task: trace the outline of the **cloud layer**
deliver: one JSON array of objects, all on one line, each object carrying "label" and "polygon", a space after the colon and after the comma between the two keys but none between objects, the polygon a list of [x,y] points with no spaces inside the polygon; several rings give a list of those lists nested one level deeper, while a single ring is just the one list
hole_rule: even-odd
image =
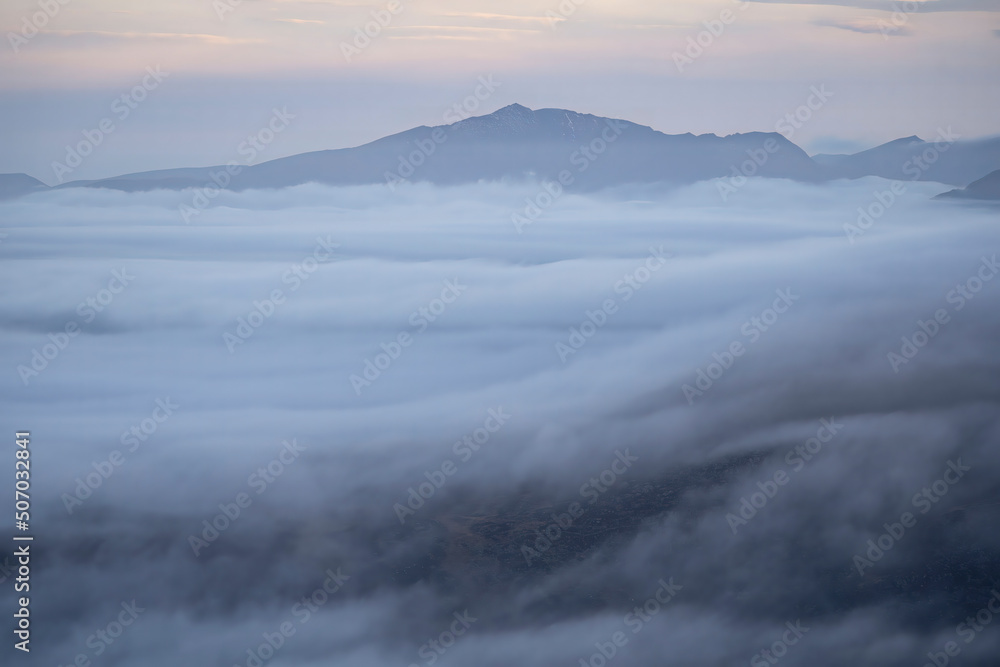
[{"label": "cloud layer", "polygon": [[[993,210],[929,201],[946,187],[916,182],[883,213],[859,220],[890,189],[888,180],[867,179],[821,187],[753,179],[722,203],[715,182],[668,192],[650,188],[564,196],[519,235],[510,216],[538,193],[530,186],[320,188],[224,193],[191,225],[177,214],[185,193],[63,190],[4,203],[2,327],[4,427],[32,432],[38,558],[32,580],[39,660],[68,665],[81,653],[101,665],[246,665],[278,643],[267,665],[577,665],[613,651],[620,665],[763,664],[763,649],[787,664],[917,665],[955,640],[965,665],[988,665],[1000,646],[995,626],[959,626],[989,604],[1000,564],[997,519],[1000,282],[990,272],[1000,234]],[[113,643],[99,637],[133,600],[143,610]]]}]

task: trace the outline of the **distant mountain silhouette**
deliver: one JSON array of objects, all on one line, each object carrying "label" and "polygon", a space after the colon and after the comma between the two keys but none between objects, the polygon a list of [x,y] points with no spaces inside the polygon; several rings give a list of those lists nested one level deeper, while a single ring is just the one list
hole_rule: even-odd
[{"label": "distant mountain silhouette", "polygon": [[[130,191],[219,187],[235,190],[287,187],[312,182],[333,185],[389,184],[394,187],[403,181],[451,185],[484,181],[563,180],[567,189],[589,190],[637,183],[688,184],[712,178],[753,175],[811,182],[878,176],[900,180],[924,180],[964,186],[1000,168],[1000,138],[965,141],[942,135],[930,143],[911,135],[853,155],[809,155],[780,134],[756,132],[728,135],[669,135],[635,123],[559,109],[532,110],[514,103],[488,115],[469,118],[450,125],[414,128],[358,147],[304,153],[251,166],[239,165],[172,169],[127,174],[111,178],[66,183],[56,187],[94,187]],[[0,198],[8,198],[47,187],[25,174],[0,175]]]},{"label": "distant mountain silhouette", "polygon": [[[358,147],[305,153],[242,168],[227,186],[232,189],[277,188],[313,182],[335,185],[354,185],[408,181],[450,185],[482,181],[541,179],[555,180],[568,173],[575,188],[592,189],[628,183],[666,183],[683,184],[728,175],[756,155],[761,165],[751,164],[745,169],[758,175],[819,181],[821,172],[805,152],[779,134],[758,132],[721,137],[714,135],[668,135],[637,124],[558,109],[531,110],[516,103],[488,115],[470,118],[447,126],[414,128]],[[94,181],[68,183],[61,187],[88,186],[130,191],[204,186],[224,166],[147,172]]]},{"label": "distant mountain silhouette", "polygon": [[0,174],[0,200],[5,199],[15,198],[33,191],[44,190],[48,188],[44,183],[32,177],[22,173],[15,173],[13,174]]},{"label": "distant mountain silhouette", "polygon": [[972,183],[963,189],[953,190],[939,195],[935,198],[950,198],[995,201],[1000,201],[1000,170],[996,170],[984,177]]},{"label": "distant mountain silhouette", "polygon": [[814,155],[813,160],[824,169],[827,178],[843,178],[854,179],[872,175],[895,180],[913,180],[932,181],[959,186],[964,186],[994,170],[1000,168],[1000,137],[986,139],[965,141],[941,134],[929,142],[914,136],[898,139],[854,155]]}]

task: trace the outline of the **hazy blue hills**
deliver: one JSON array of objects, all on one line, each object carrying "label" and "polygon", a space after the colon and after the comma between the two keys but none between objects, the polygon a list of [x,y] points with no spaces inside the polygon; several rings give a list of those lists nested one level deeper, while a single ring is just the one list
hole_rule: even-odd
[{"label": "hazy blue hills", "polygon": [[0,199],[7,199],[17,197],[35,191],[47,189],[46,185],[40,181],[32,177],[22,173],[15,173],[13,174],[0,174]]},{"label": "hazy blue hills", "polygon": [[889,179],[902,180],[927,180],[958,186],[964,186],[992,171],[1000,168],[1000,137],[966,141],[944,129],[928,141],[913,136],[895,140],[868,150],[851,155],[814,155],[813,160],[825,169],[828,177],[853,179],[869,176],[878,176]]},{"label": "hazy blue hills", "polygon": [[[656,183],[680,185],[726,176],[760,176],[813,182],[874,176],[902,180],[929,180],[963,187],[1000,167],[1000,138],[965,141],[943,130],[931,142],[908,136],[853,155],[818,155],[811,157],[781,134],[758,132],[728,135],[669,135],[643,125],[560,109],[531,110],[515,103],[490,114],[436,127],[417,127],[358,147],[308,152],[253,165],[216,166],[149,171],[96,180],[74,181],[56,187],[96,187],[128,191],[197,188],[218,184],[230,189],[280,188],[309,183],[336,185],[399,184],[405,181],[452,185],[485,181],[561,180],[568,189],[592,190],[628,184]],[[47,188],[44,184],[24,174],[0,175],[0,198],[10,198]]]},{"label": "hazy blue hills", "polygon": [[991,201],[1000,201],[1000,170],[996,170],[984,177],[972,183],[965,188],[949,191],[938,196],[938,198],[948,198],[969,199]]}]

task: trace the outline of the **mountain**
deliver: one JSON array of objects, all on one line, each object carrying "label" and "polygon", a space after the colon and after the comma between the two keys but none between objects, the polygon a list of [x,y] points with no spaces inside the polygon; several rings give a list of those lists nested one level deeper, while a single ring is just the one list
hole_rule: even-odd
[{"label": "mountain", "polygon": [[853,179],[874,175],[889,179],[933,181],[958,186],[964,186],[992,171],[1000,168],[1000,137],[964,141],[943,131],[932,141],[925,141],[915,136],[898,139],[865,151],[850,155],[816,155],[812,158],[823,170],[826,177],[832,179],[842,178]]},{"label": "mountain", "polygon": [[986,176],[972,183],[963,189],[953,190],[939,195],[935,198],[952,198],[991,201],[1000,201],[1000,169],[992,172]]},{"label": "mountain", "polygon": [[[930,143],[912,135],[851,155],[808,155],[780,134],[755,132],[725,136],[684,134],[670,135],[630,122],[560,109],[532,110],[514,103],[488,115],[468,118],[449,125],[417,127],[358,147],[303,153],[258,164],[205,167],[170,169],[127,174],[110,178],[66,183],[56,187],[95,187],[128,191],[220,187],[231,189],[280,188],[313,182],[334,185],[397,184],[403,181],[451,185],[482,181],[561,180],[567,189],[589,190],[636,183],[688,184],[711,178],[754,175],[812,182],[877,175],[889,179],[934,181],[962,187],[1000,168],[1000,137],[966,141],[943,132]],[[47,187],[25,174],[0,175],[0,198],[8,198]]]},{"label": "mountain", "polygon": [[[566,171],[573,177],[573,186],[588,189],[642,182],[688,183],[731,174],[734,167],[750,159],[749,150],[761,159],[760,175],[819,180],[819,171],[803,151],[779,134],[751,133],[719,137],[715,135],[667,135],[642,125],[558,109],[532,110],[513,104],[487,116],[470,118],[449,126],[421,127],[353,149],[312,153],[276,160],[250,168],[237,180],[237,187],[270,187],[300,183],[310,179],[335,184],[387,182],[387,173],[405,176],[414,165],[412,179],[446,185],[488,180],[516,180],[528,178],[555,180]],[[775,152],[766,152],[765,143]]]},{"label": "mountain", "polygon": [[[731,175],[746,162],[745,174],[820,181],[821,171],[805,152],[779,134],[757,132],[720,137],[715,135],[668,135],[635,123],[557,109],[531,110],[516,103],[485,116],[468,118],[450,125],[414,128],[358,147],[305,153],[242,168],[227,185],[230,189],[277,188],[313,182],[335,185],[377,184],[405,180],[451,185],[487,180],[564,179],[573,188],[592,189],[628,183],[685,183]],[[204,187],[223,166],[203,168],[162,170],[93,181],[76,181],[59,187],[100,187],[131,191],[164,188]]]},{"label": "mountain", "polygon": [[13,198],[36,191],[48,189],[48,186],[32,177],[22,173],[15,173],[13,174],[0,174],[0,200]]}]

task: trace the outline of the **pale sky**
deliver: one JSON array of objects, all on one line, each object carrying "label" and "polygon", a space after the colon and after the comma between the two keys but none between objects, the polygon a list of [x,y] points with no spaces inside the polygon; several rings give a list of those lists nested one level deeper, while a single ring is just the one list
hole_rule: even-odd
[{"label": "pale sky", "polygon": [[[306,151],[358,145],[414,126],[444,124],[446,111],[476,91],[480,76],[500,83],[474,111],[476,116],[515,102],[534,108],[557,107],[631,120],[668,133],[717,133],[775,130],[776,122],[808,101],[814,85],[833,93],[790,138],[811,153],[859,150],[903,136],[933,137],[940,126],[970,138],[1000,134],[1000,0],[930,0],[912,3],[871,0],[656,2],[609,0],[404,1],[395,15],[387,13],[388,0],[369,3],[313,0],[193,0],[189,2],[102,0],[7,0],[0,11],[6,42],[0,50],[1,172],[25,172],[53,184],[53,162],[66,160],[66,145],[79,142],[108,118],[114,126],[68,179],[105,177],[138,170],[218,164],[237,158],[240,142],[266,125],[275,107],[295,116],[255,162]],[[148,66],[168,74],[123,116],[115,100],[143,82]],[[390,18],[365,47],[345,58],[344,47],[376,12]],[[702,52],[678,67],[677,58],[701,32]]]}]

